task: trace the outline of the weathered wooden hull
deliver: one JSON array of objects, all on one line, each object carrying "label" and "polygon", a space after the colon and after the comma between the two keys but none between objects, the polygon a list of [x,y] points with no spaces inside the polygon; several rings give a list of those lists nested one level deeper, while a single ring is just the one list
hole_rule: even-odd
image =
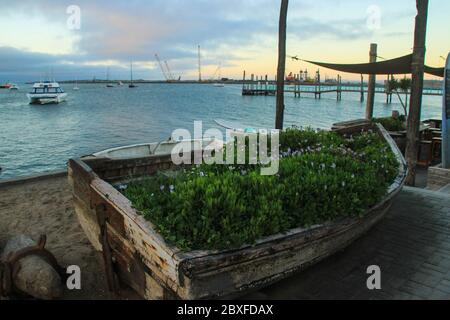
[{"label": "weathered wooden hull", "polygon": [[[69,179],[73,189],[75,208],[81,225],[95,248],[103,252],[107,274],[113,287],[113,277],[117,277],[137,291],[145,299],[202,299],[235,297],[278,281],[308,267],[345,248],[382,219],[389,209],[394,198],[403,186],[406,173],[406,166],[403,157],[395,144],[384,129],[379,125],[378,130],[389,143],[399,160],[400,173],[385,199],[359,219],[349,219],[305,229],[297,229],[264,239],[253,245],[234,250],[217,252],[207,251],[183,252],[167,244],[150,223],[142,218],[131,205],[130,201],[117,191],[109,182],[116,181],[132,176],[136,177],[155,173],[172,167],[170,156],[160,156],[135,159],[124,159],[118,160],[91,158],[80,160],[69,160]],[[339,128],[340,132],[345,132],[345,128]]]}]

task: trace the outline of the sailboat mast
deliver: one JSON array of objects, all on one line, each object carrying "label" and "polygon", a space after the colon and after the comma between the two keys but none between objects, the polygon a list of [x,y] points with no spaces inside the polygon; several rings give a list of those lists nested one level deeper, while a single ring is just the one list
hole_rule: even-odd
[{"label": "sailboat mast", "polygon": [[131,61],[130,66],[130,68],[131,72],[130,70],[131,74],[131,84],[133,84],[133,65]]},{"label": "sailboat mast", "polygon": [[201,48],[199,44],[198,47],[198,70],[199,80],[197,81],[202,82],[202,78],[201,65]]}]

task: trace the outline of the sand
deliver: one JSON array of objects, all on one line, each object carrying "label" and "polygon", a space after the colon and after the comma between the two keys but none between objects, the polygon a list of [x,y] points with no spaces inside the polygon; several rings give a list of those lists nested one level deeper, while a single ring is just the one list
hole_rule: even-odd
[{"label": "sand", "polygon": [[47,247],[56,257],[61,266],[78,265],[82,270],[81,290],[70,291],[66,288],[63,299],[135,299],[139,298],[130,290],[126,288],[120,296],[109,293],[106,286],[101,255],[96,252],[87,239],[78,223],[72,204],[72,198],[70,188],[66,177],[52,177],[24,183],[12,186],[0,186],[0,252],[10,236],[21,234],[25,234],[37,240],[42,233],[47,235]]}]

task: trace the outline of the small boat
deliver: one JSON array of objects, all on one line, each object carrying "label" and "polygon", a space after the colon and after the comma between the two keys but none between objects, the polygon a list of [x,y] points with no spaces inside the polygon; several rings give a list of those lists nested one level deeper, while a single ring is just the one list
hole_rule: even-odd
[{"label": "small boat", "polygon": [[131,79],[130,81],[129,88],[135,88],[138,86],[134,85],[133,80],[133,65],[131,61],[130,66]]},{"label": "small boat", "polygon": [[211,250],[183,251],[167,242],[160,234],[152,223],[144,219],[128,199],[114,187],[118,183],[127,183],[132,179],[137,179],[175,168],[169,154],[155,154],[154,147],[126,147],[102,152],[93,157],[69,160],[68,176],[74,197],[75,212],[84,231],[95,249],[103,254],[106,275],[112,289],[117,278],[132,288],[142,297],[148,299],[191,299],[236,298],[247,292],[252,292],[288,277],[307,268],[344,249],[376,225],[387,213],[405,183],[407,171],[406,161],[398,148],[385,129],[379,124],[369,124],[356,124],[349,126],[337,126],[336,133],[343,135],[356,134],[362,131],[374,130],[385,140],[396,157],[399,168],[396,180],[390,185],[384,198],[359,217],[341,219],[305,228],[298,228],[260,239],[255,243],[228,250]]},{"label": "small boat", "polygon": [[10,89],[11,86],[13,86],[9,83],[5,83],[7,84],[0,85],[0,89]]},{"label": "small boat", "polygon": [[14,84],[11,84],[10,88],[9,86],[9,90],[11,90],[16,91],[20,89],[18,85]]},{"label": "small boat", "polygon": [[119,81],[118,84],[118,86],[123,86],[124,85],[122,81]]},{"label": "small boat", "polygon": [[[106,87],[108,88],[112,88],[115,86],[111,83],[107,83]],[[110,73],[109,70],[109,66],[107,69],[107,82],[109,82],[109,77]]]},{"label": "small boat", "polygon": [[222,64],[220,63],[213,77],[212,81],[214,81],[214,78],[217,73],[218,75],[218,77],[216,79],[214,84],[212,85],[215,87],[224,87],[225,85],[221,82],[222,80],[221,71],[222,73]]},{"label": "small boat", "polygon": [[78,82],[78,80],[76,80],[75,83],[75,87],[73,87],[73,91],[79,91]]},{"label": "small boat", "polygon": [[28,98],[29,98],[30,104],[49,104],[54,103],[58,104],[66,100],[67,96],[67,93],[65,93],[57,82],[45,81],[47,82],[38,82],[34,84],[31,92],[27,94]]}]

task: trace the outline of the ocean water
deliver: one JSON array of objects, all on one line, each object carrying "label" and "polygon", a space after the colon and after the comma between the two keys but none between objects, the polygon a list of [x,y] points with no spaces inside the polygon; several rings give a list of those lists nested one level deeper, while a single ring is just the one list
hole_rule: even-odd
[{"label": "ocean water", "polygon": [[[194,121],[203,121],[203,129],[217,128],[213,119],[223,119],[257,127],[269,128],[274,126],[275,110],[275,97],[250,97],[241,95],[241,86],[232,85],[221,88],[206,84],[142,84],[137,88],[129,90],[128,86],[109,88],[99,84],[79,85],[81,91],[72,91],[72,85],[62,85],[68,95],[68,101],[58,105],[37,106],[28,104],[26,93],[29,89],[27,85],[21,85],[21,91],[0,90],[0,176],[0,180],[65,168],[68,159],[94,153],[108,148],[132,144],[161,141],[167,139],[175,129],[181,128],[193,131]],[[342,101],[336,101],[336,93],[330,93],[317,100],[309,95],[299,99],[288,93],[286,98],[285,125],[310,126],[316,128],[328,128],[335,122],[359,118],[364,118],[366,104],[359,101],[359,94],[353,93],[343,94]],[[428,97],[424,98],[422,119],[441,118],[441,97]],[[389,105],[385,104],[385,95],[380,94],[376,96],[375,116],[390,116],[393,110],[403,110],[394,96],[394,103]]]}]

